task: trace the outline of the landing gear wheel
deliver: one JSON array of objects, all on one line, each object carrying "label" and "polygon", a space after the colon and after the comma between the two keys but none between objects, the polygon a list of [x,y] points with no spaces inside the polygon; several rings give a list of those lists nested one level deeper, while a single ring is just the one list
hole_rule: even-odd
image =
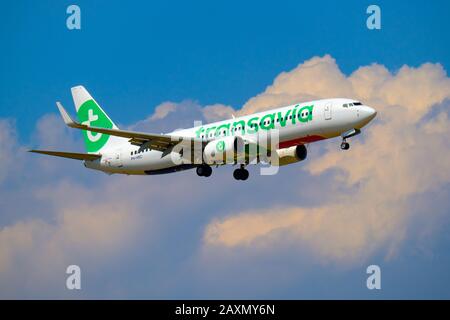
[{"label": "landing gear wheel", "polygon": [[204,168],[201,166],[200,166],[196,168],[196,172],[198,176],[203,176]]},{"label": "landing gear wheel", "polygon": [[209,177],[212,173],[212,168],[210,166],[206,165],[202,165],[198,167],[197,166],[196,171],[197,175],[200,176]]},{"label": "landing gear wheel", "polygon": [[236,180],[240,180],[240,169],[235,169],[233,173],[233,176]]},{"label": "landing gear wheel", "polygon": [[245,169],[241,169],[242,171],[241,176],[241,180],[245,181],[246,180],[248,179],[249,175],[249,171]]},{"label": "landing gear wheel", "polygon": [[233,173],[233,177],[237,180],[243,180],[243,181],[248,179],[249,175],[249,171],[243,168],[238,168],[240,169],[235,169]]},{"label": "landing gear wheel", "polygon": [[340,146],[342,150],[348,150],[350,147],[349,143],[345,141],[344,140],[341,144],[341,146]]},{"label": "landing gear wheel", "polygon": [[208,177],[211,176],[212,172],[212,168],[209,166],[205,166],[205,168],[204,177]]}]

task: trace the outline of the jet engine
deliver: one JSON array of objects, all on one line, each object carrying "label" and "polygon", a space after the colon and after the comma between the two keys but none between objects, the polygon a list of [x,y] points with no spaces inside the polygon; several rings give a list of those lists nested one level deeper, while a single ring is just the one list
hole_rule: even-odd
[{"label": "jet engine", "polygon": [[307,150],[305,146],[306,145],[296,145],[298,146],[294,146],[287,148],[278,149],[277,148],[276,153],[278,157],[278,165],[281,166],[301,161],[307,158]]},{"label": "jet engine", "polygon": [[217,164],[234,163],[236,159],[238,159],[240,154],[242,156],[244,149],[243,150],[244,143],[241,137],[235,136],[228,136],[226,137],[220,138],[209,142],[205,147],[203,153],[204,157],[204,161],[208,164]]}]

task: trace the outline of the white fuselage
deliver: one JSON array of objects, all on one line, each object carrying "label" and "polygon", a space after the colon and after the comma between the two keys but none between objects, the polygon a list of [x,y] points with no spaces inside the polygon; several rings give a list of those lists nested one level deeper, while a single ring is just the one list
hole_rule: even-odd
[{"label": "white fuselage", "polygon": [[[352,99],[340,99],[328,99],[306,102],[244,116],[169,133],[174,136],[193,137],[207,141],[226,136],[238,136],[249,141],[257,141],[262,133],[266,134],[273,130],[277,130],[279,141],[277,148],[285,148],[301,144],[310,143],[339,136],[352,129],[360,129],[372,120],[376,114],[375,110]],[[110,173],[135,174],[154,174],[167,173],[196,167],[190,163],[180,164],[182,156],[178,153],[163,154],[159,151],[132,145],[125,140],[125,143],[117,147],[102,152],[102,157],[94,161],[85,161],[86,167]]]}]

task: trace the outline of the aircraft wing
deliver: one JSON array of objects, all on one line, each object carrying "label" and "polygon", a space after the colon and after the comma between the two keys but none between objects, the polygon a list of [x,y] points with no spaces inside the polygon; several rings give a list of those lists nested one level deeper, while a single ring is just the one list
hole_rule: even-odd
[{"label": "aircraft wing", "polygon": [[130,143],[134,145],[148,147],[155,150],[165,151],[182,141],[189,142],[187,141],[202,143],[201,139],[171,135],[146,133],[126,130],[102,128],[98,127],[85,125],[73,120],[61,104],[62,103],[57,102],[57,106],[66,125],[70,127],[79,129],[121,137],[128,138]]},{"label": "aircraft wing", "polygon": [[100,156],[102,155],[94,154],[81,153],[67,152],[51,151],[41,150],[29,150],[29,153],[30,152],[49,155],[54,156],[79,160],[85,160],[92,161],[102,157]]}]

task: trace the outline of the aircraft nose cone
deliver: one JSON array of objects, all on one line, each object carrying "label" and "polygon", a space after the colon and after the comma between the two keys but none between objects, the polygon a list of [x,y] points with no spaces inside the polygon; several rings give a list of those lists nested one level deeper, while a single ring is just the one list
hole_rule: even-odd
[{"label": "aircraft nose cone", "polygon": [[361,113],[362,118],[367,122],[372,120],[377,115],[377,111],[371,107],[365,106],[363,107],[362,107],[360,111]]}]

